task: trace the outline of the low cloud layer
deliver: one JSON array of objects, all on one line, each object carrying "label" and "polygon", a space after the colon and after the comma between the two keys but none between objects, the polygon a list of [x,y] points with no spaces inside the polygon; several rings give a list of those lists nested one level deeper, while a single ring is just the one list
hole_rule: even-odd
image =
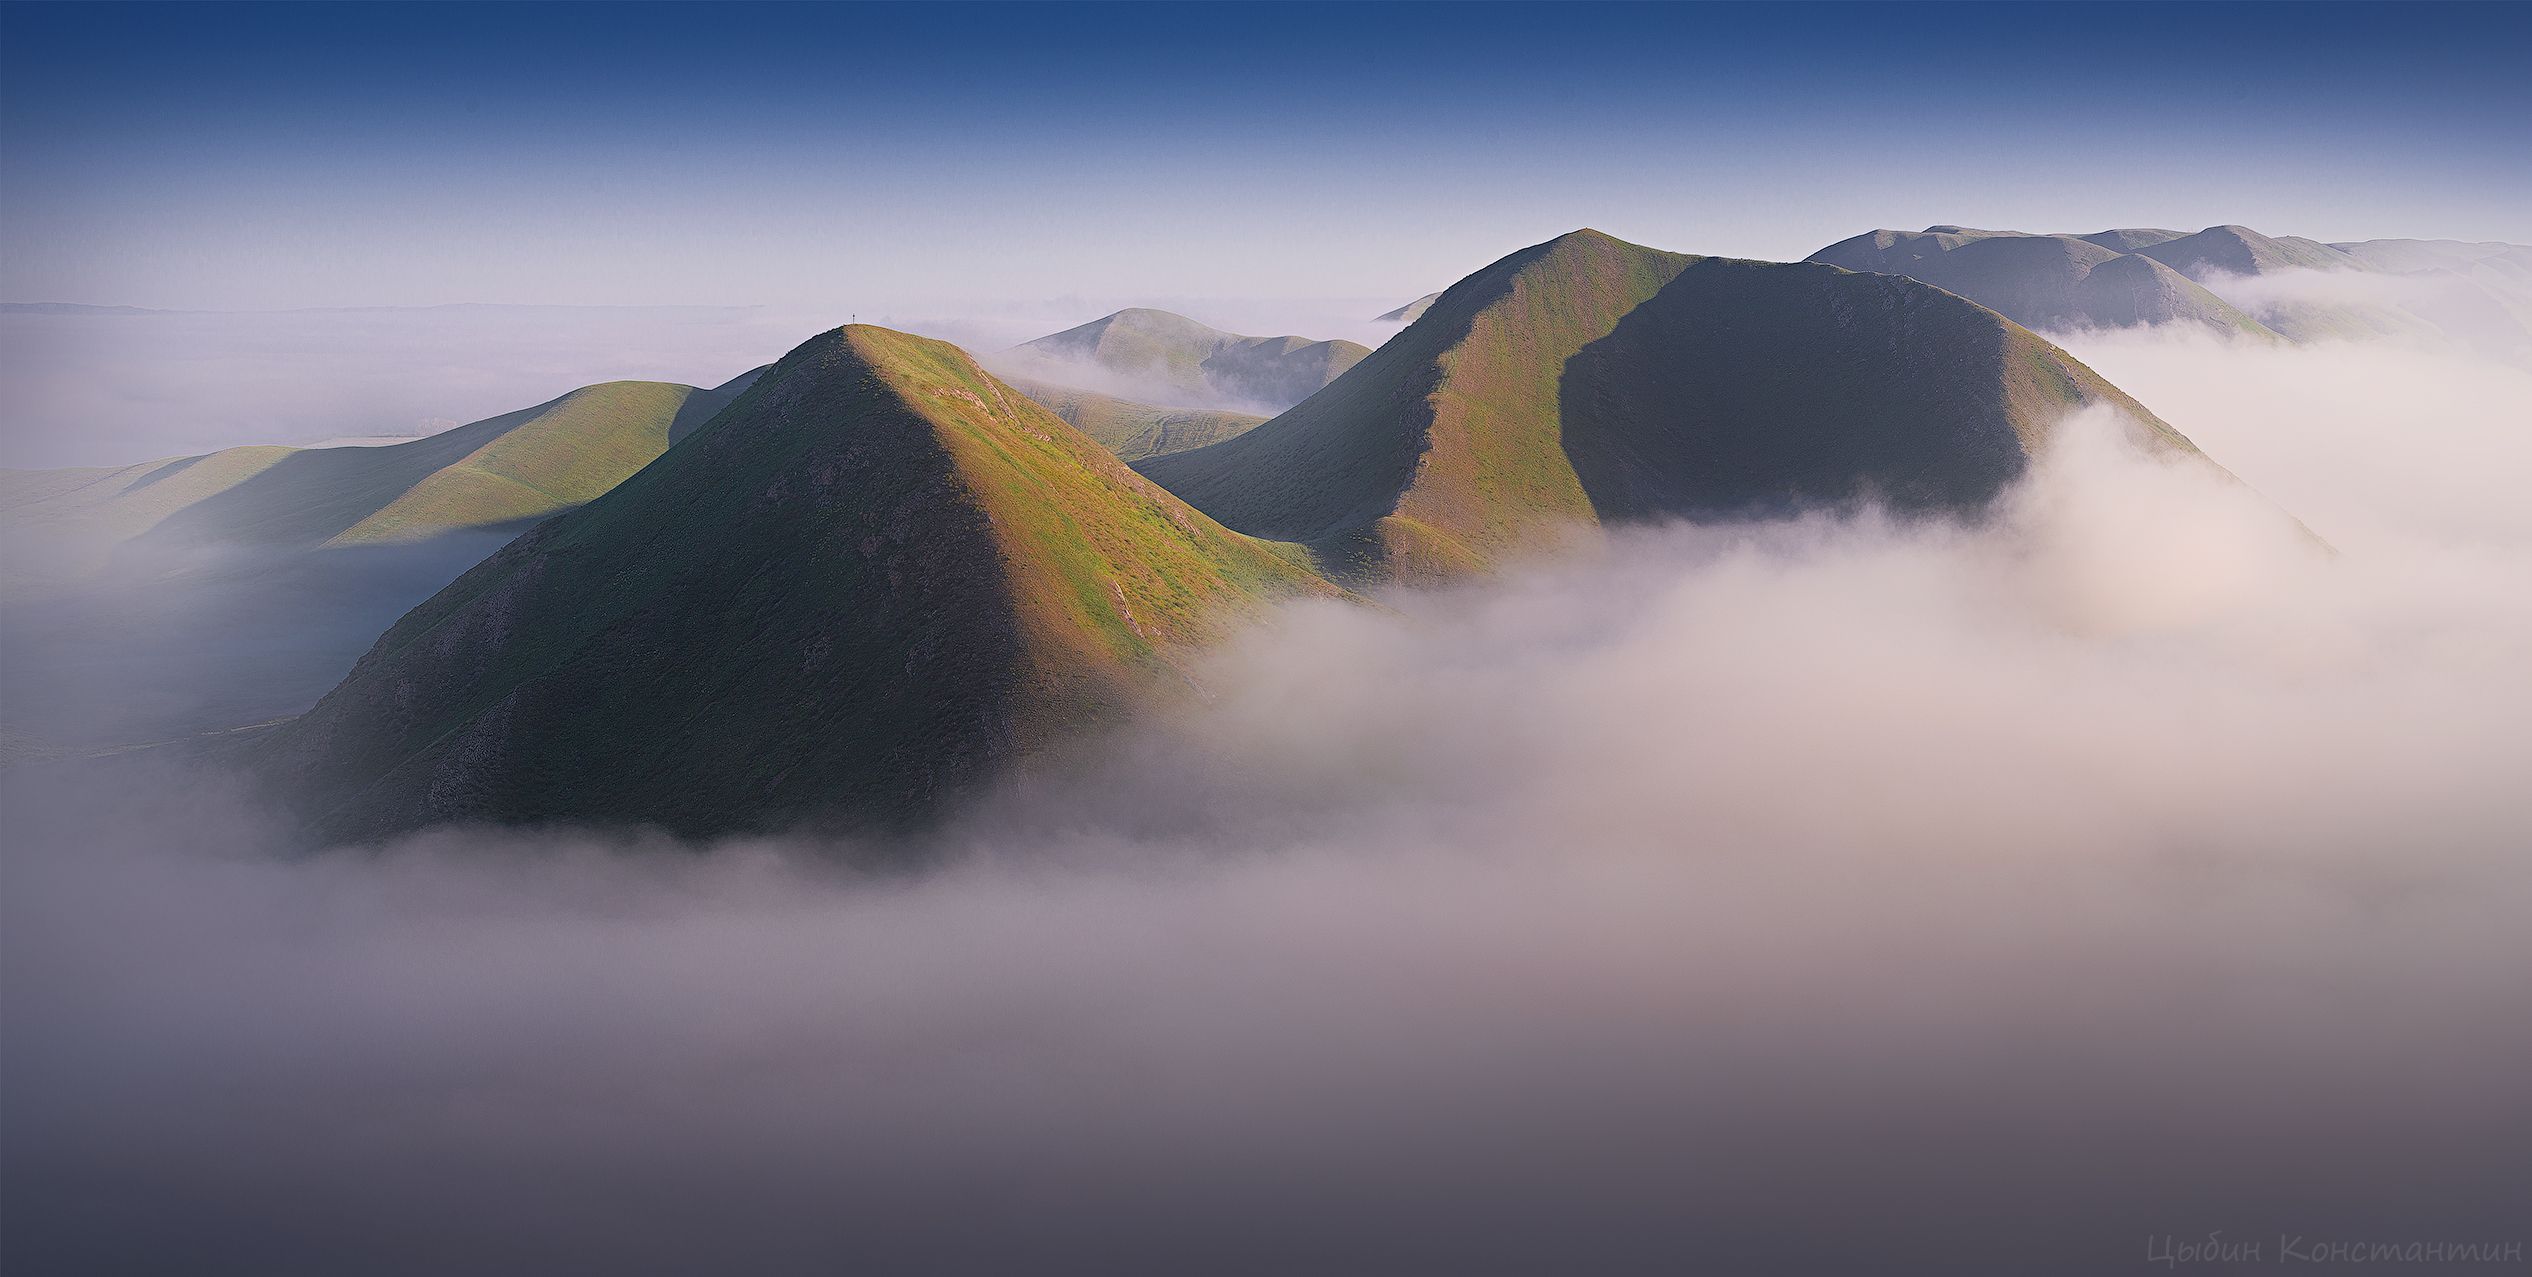
[{"label": "low cloud layer", "polygon": [[2245,276],[2214,275],[2205,282],[2212,291],[2262,321],[2289,325],[2333,318],[2360,333],[2375,332],[2414,346],[2455,350],[2474,357],[2532,370],[2532,289],[2502,269],[2483,268],[2471,273],[2440,271],[2412,273],[2300,269]]},{"label": "low cloud layer", "polygon": [[[2522,1241],[2532,1066],[2532,819],[2518,760],[2532,755],[2532,537],[2457,459],[2522,447],[2519,408],[2399,362],[2274,399],[2334,365],[2315,353],[2140,342],[2077,348],[2227,460],[2251,487],[2126,453],[2111,422],[2087,418],[1986,528],[1855,520],[1642,532],[1479,588],[1289,611],[1200,670],[1208,701],[1127,732],[988,802],[938,840],[932,872],[874,877],[782,840],[687,850],[566,835],[430,835],[389,851],[275,860],[267,821],[219,779],[122,766],[6,776],[5,1244],[33,1270],[184,1264],[299,1271],[2137,1271],[2153,1238]],[[2306,512],[2336,556],[2281,521],[2267,496]]]},{"label": "low cloud layer", "polygon": [[2056,335],[2060,343],[2201,443],[2209,453],[2335,542],[2349,548],[2532,548],[2532,502],[2522,499],[2522,475],[2532,474],[2532,369],[2391,342],[2331,342],[2285,348],[2170,328]]},{"label": "low cloud layer", "polygon": [[1269,418],[1292,406],[1229,394],[1210,385],[1189,385],[1189,379],[1163,368],[1125,369],[1110,367],[1091,359],[1065,358],[1023,349],[1011,349],[984,356],[985,366],[996,375],[1026,383],[1043,383],[1106,395],[1136,403],[1172,408],[1242,413]]}]

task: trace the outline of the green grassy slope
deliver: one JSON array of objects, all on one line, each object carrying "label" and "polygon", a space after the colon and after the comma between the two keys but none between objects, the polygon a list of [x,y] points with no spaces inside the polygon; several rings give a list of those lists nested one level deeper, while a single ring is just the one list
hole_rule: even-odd
[{"label": "green grassy slope", "polygon": [[333,693],[262,746],[335,832],[365,837],[450,819],[652,824],[691,836],[805,821],[886,825],[917,821],[1006,764],[1182,682],[1175,660],[1276,596],[1330,590],[1289,550],[1235,535],[1175,500],[1049,412],[985,374],[956,346],[857,325],[821,335],[788,354],[712,424],[609,493],[522,536],[398,622]]},{"label": "green grassy slope", "polygon": [[1417,321],[1328,388],[1237,440],[1141,463],[1140,469],[1225,524],[1256,535],[1310,545],[1329,571],[1355,575],[1439,576],[1480,566],[1493,546],[1541,518],[1578,517],[1588,509],[1577,482],[1555,459],[1556,384],[1563,364],[1696,259],[1642,249],[1589,230],[1514,253],[1449,288]]},{"label": "green grassy slope", "polygon": [[2020,472],[2054,420],[2084,403],[2112,403],[2140,419],[2163,446],[2189,450],[2189,443],[2059,349],[1982,307],[1914,281],[1811,264],[1750,263],[1666,253],[1583,230],[1508,256],[1449,289],[1424,317],[1322,393],[1230,442],[1142,462],[1138,468],[1234,529],[1309,545],[1328,571],[1351,577],[1428,579],[1484,569],[1573,525],[1620,519],[1776,511],[1879,494],[1903,505],[1974,509]]},{"label": "green grassy slope", "polygon": [[1163,407],[1017,377],[1004,379],[1006,384],[1052,412],[1127,462],[1212,444],[1236,436],[1266,420],[1263,416],[1223,411]]},{"label": "green grassy slope", "polygon": [[251,481],[301,450],[259,445],[122,467],[0,472],[0,529],[11,545],[8,579],[77,574],[97,566],[114,547],[142,535],[176,513]]},{"label": "green grassy slope", "polygon": [[516,526],[586,502],[623,480],[735,397],[745,381],[712,390],[655,382],[614,382],[583,388],[541,405],[391,446],[318,448],[248,447],[121,468],[0,474],[0,531],[57,549],[58,562],[30,565],[75,574],[127,545],[146,550],[217,545],[275,550],[408,542],[461,530]]},{"label": "green grassy slope", "polygon": [[1297,402],[1342,374],[1369,353],[1368,348],[1343,340],[1319,341],[1293,336],[1259,337],[1228,333],[1169,312],[1135,308],[1029,342],[1008,353],[1013,371],[1040,381],[1064,382],[1066,364],[1078,364],[1149,387],[1148,394],[1190,404],[1253,403],[1281,406]]}]

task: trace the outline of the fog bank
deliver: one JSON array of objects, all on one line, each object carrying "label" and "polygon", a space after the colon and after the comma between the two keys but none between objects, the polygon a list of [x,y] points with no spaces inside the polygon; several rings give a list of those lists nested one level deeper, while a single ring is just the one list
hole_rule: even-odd
[{"label": "fog bank", "polygon": [[[8,773],[0,1158],[10,1257],[41,1271],[191,1265],[273,1271],[2129,1272],[2158,1235],[2408,1242],[2522,1240],[2532,1071],[2532,819],[2519,761],[2532,755],[2532,613],[2521,515],[2444,461],[2517,445],[2475,389],[2440,396],[2391,365],[2245,414],[2228,395],[2313,374],[2220,347],[2138,345],[2100,365],[2230,462],[2251,486],[2130,454],[2087,417],[1986,528],[1821,519],[1751,528],[1655,528],[1467,590],[1290,609],[1197,670],[1205,703],[1136,727],[992,798],[937,840],[933,872],[875,879],[840,868],[836,848],[768,839],[689,851],[564,833],[436,833],[384,851],[276,861],[272,824],[220,778],[123,767]],[[2292,493],[2342,552],[2325,554],[2266,504]],[[2366,417],[2396,421],[2400,447],[2368,446]]]},{"label": "fog bank", "polygon": [[2532,547],[2532,503],[2522,499],[2522,476],[2532,472],[2532,368],[2388,342],[2335,341],[2295,347],[2232,341],[2176,328],[2062,334],[2052,338],[2199,442],[2206,450],[2343,548]]}]

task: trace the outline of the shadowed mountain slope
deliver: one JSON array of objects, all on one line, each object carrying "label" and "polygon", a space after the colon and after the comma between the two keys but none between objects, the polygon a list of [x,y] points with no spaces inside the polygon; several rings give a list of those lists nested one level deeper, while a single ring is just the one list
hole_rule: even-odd
[{"label": "shadowed mountain slope", "polygon": [[1299,401],[1336,378],[1369,353],[1368,348],[1343,340],[1317,341],[1297,336],[1257,337],[1224,332],[1179,315],[1151,309],[1130,309],[1024,344],[994,359],[1016,376],[1063,385],[1079,384],[1086,374],[1097,379],[1091,388],[1166,404],[1211,407],[1254,404],[1282,407]]},{"label": "shadowed mountain slope", "polygon": [[808,821],[865,827],[918,821],[1013,760],[1114,715],[1134,698],[1184,684],[1173,659],[1272,597],[1329,590],[1290,551],[1234,535],[1134,474],[1088,438],[984,373],[954,345],[857,325],[820,335],[788,354],[707,428],[605,496],[516,540],[389,629],[340,687],[261,746],[337,835],[375,836],[447,820],[655,825],[689,837]]},{"label": "shadowed mountain slope", "polygon": [[1585,230],[1510,255],[1447,290],[1423,318],[1324,391],[1236,440],[1144,462],[1139,468],[1227,525],[1254,535],[1307,544],[1329,571],[1350,577],[1430,579],[1483,570],[1580,524],[1659,517],[1771,514],[1877,496],[1903,508],[1975,511],[2018,475],[2057,418],[2085,404],[2111,404],[2135,418],[2161,447],[2195,452],[2189,443],[2068,355],[1986,309],[1911,280],[1808,264],[1765,264],[1661,252]]},{"label": "shadowed mountain slope", "polygon": [[1044,382],[1008,377],[1005,384],[1043,406],[1127,462],[1203,446],[1237,436],[1268,419],[1258,415],[1215,410],[1160,407]]}]

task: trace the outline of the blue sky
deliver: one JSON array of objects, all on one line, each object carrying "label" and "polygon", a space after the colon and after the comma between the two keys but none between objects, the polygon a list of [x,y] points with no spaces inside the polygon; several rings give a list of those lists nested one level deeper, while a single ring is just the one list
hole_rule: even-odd
[{"label": "blue sky", "polygon": [[463,302],[948,307],[1072,297],[1409,297],[1444,285],[1507,250],[1583,224],[1682,250],[1787,258],[1872,227],[1951,221],[2049,230],[2232,222],[2329,239],[2396,236],[2532,239],[2532,5],[1433,6],[191,5],[8,5],[0,27],[0,298],[247,309]]}]

